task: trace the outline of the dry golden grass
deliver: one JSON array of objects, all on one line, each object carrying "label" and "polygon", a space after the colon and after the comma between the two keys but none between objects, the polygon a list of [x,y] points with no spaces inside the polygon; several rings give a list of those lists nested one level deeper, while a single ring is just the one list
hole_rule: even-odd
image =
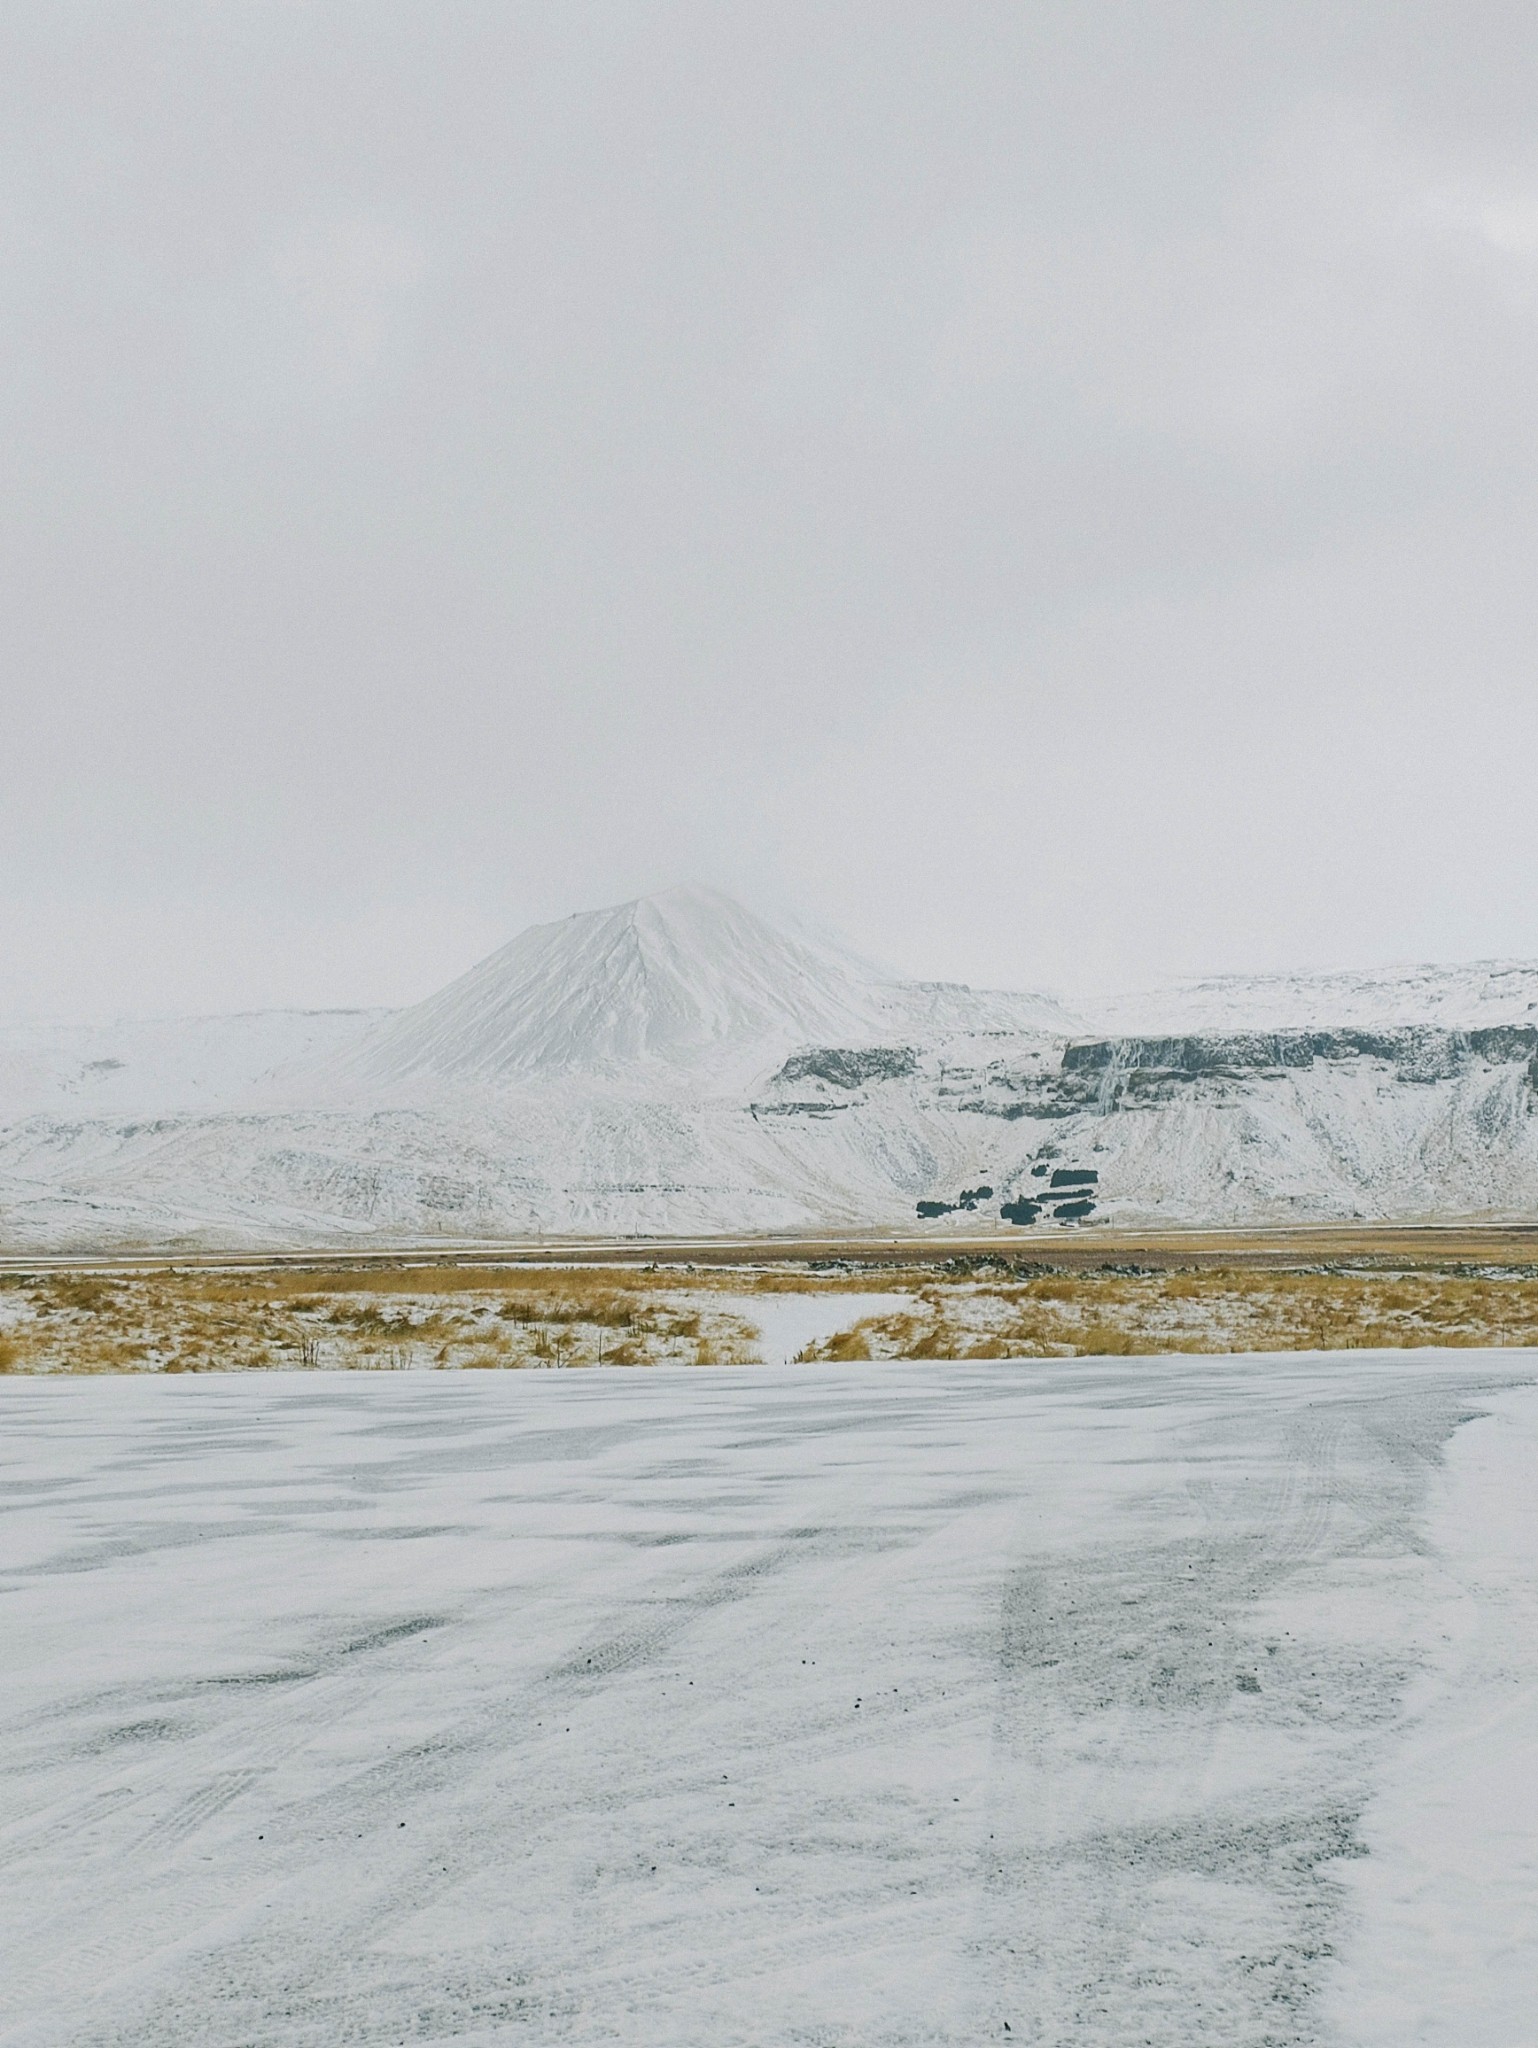
[{"label": "dry golden grass", "polygon": [[676,1276],[613,1275],[416,1267],[362,1272],[345,1268],[284,1273],[165,1269],[131,1274],[8,1276],[0,1370],[73,1373],[347,1367],[383,1370],[421,1368],[557,1368],[599,1365],[750,1363],[756,1361],[756,1329],[712,1298],[720,1289],[681,1290]]},{"label": "dry golden grass", "polygon": [[903,1314],[871,1317],[803,1355],[809,1359],[1124,1355],[1459,1346],[1538,1346],[1538,1280],[1526,1275],[1291,1273],[1241,1270],[1194,1273],[1049,1273],[1022,1282],[955,1284],[941,1295],[926,1286],[924,1318]]},{"label": "dry golden grass", "polygon": [[757,1333],[727,1296],[883,1291],[907,1299],[898,1312],[860,1319],[802,1354],[812,1360],[994,1358],[1456,1345],[1538,1345],[1538,1278],[1530,1271],[1451,1269],[1278,1271],[1255,1267],[1185,1271],[1022,1271],[1002,1265],[940,1274],[931,1268],[713,1270],[396,1265],[363,1269],[318,1264],[289,1270],[152,1269],[133,1272],[6,1275],[0,1293],[0,1372],[92,1373],[342,1367],[374,1369],[559,1369],[605,1365],[754,1363]]}]

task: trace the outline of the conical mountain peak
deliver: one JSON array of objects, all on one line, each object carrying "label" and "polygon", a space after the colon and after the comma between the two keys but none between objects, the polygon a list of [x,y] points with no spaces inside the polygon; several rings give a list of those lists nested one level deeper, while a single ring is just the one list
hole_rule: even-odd
[{"label": "conical mountain peak", "polygon": [[506,1081],[565,1073],[605,1073],[657,1062],[687,1069],[720,1054],[759,1062],[783,1047],[881,1032],[883,1016],[875,973],[849,954],[783,933],[720,892],[691,884],[529,929],[435,995],[393,1017],[371,1034],[360,1059],[370,1078],[384,1080],[423,1071],[454,1078]]}]

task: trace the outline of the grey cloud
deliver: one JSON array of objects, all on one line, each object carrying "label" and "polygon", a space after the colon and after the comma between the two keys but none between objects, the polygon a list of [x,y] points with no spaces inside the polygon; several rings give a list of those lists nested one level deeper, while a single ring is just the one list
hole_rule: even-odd
[{"label": "grey cloud", "polygon": [[1136,979],[1157,970],[1538,950],[1530,901],[1535,414],[1530,395],[1538,290],[1534,35],[1518,7],[896,6],[173,4],[124,11],[38,1],[0,22],[0,425],[5,437],[0,1010],[406,998],[519,924],[695,875],[772,906],[793,902],[909,968],[994,980]]}]

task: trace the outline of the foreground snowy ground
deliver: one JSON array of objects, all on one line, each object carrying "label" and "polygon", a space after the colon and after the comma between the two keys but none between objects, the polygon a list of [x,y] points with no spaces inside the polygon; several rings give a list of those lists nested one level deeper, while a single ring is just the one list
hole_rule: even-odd
[{"label": "foreground snowy ground", "polygon": [[634,2043],[657,2044],[1096,2043],[1514,2047],[1532,2041],[1538,1925],[1538,1415],[1533,1355],[1464,1352],[560,1374],[238,1376],[3,1383],[1,2040],[8,2044]]}]

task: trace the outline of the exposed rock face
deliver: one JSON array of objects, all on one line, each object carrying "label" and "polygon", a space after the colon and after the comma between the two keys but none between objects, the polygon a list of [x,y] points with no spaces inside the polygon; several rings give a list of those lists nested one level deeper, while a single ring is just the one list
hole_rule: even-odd
[{"label": "exposed rock face", "polygon": [[918,1063],[916,1053],[908,1047],[857,1047],[853,1048],[814,1048],[790,1056],[774,1077],[773,1085],[785,1085],[814,1078],[843,1089],[855,1089],[873,1081],[901,1079],[916,1074]]},{"label": "exposed rock face", "polygon": [[1424,1084],[1458,1077],[1477,1059],[1492,1064],[1527,1062],[1538,1086],[1538,1026],[1484,1027],[1464,1032],[1418,1027],[1387,1030],[1352,1029],[1187,1035],[1162,1038],[1115,1038],[1068,1044],[1062,1058],[1064,1075],[1092,1075],[1136,1088],[1138,1078],[1178,1082],[1207,1078],[1228,1079],[1311,1067],[1316,1061],[1377,1060],[1392,1067],[1399,1081]]}]

